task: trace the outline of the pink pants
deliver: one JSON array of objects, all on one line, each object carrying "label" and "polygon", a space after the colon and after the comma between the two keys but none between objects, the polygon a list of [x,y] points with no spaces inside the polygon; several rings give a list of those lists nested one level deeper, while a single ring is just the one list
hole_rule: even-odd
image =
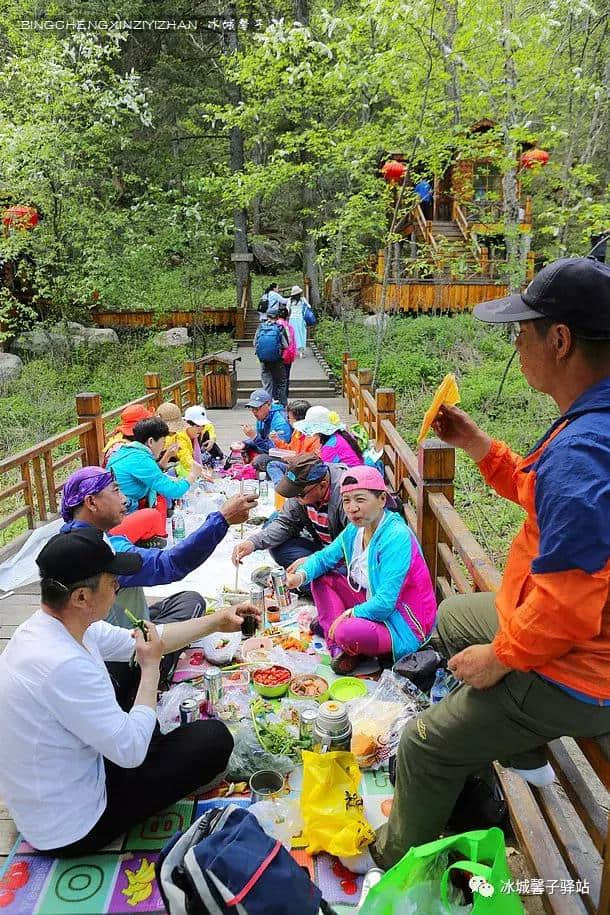
[{"label": "pink pants", "polygon": [[311,582],[311,591],[318,614],[318,618],[331,652],[339,648],[348,654],[355,655],[375,656],[392,652],[392,643],[390,633],[384,624],[365,619],[352,617],[340,622],[335,631],[333,641],[329,640],[327,635],[333,622],[346,610],[366,601],[365,591],[354,592],[345,575],[332,571]]},{"label": "pink pants", "polygon": [[148,540],[156,536],[165,537],[166,531],[167,501],[163,499],[164,512],[158,511],[159,505],[155,508],[141,508],[125,516],[121,523],[108,532],[112,535],[122,535],[128,538],[134,544],[141,540]]}]

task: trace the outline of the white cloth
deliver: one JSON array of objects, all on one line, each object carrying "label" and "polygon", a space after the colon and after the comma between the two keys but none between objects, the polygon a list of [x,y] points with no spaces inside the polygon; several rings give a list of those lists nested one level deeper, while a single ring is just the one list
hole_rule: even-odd
[{"label": "white cloth", "polygon": [[39,581],[39,569],[34,561],[49,540],[60,531],[61,526],[65,523],[61,517],[33,531],[16,554],[0,564],[0,590],[6,591]]},{"label": "white cloth", "polygon": [[146,755],[157,717],[148,706],[136,706],[127,714],[119,707],[104,661],[127,661],[133,653],[134,643],[129,631],[101,622],[93,623],[85,634],[82,646],[75,640],[62,623],[39,609],[17,629],[0,660],[0,792],[18,827],[30,844],[42,850],[66,845],[85,836],[99,819],[106,806],[104,757],[125,768],[141,765]]},{"label": "white cloth", "polygon": [[349,579],[361,587],[368,595],[369,589],[368,562],[368,553],[369,547],[364,548],[363,541],[364,529],[360,528],[357,532],[354,541],[352,555],[350,560],[348,569]]}]

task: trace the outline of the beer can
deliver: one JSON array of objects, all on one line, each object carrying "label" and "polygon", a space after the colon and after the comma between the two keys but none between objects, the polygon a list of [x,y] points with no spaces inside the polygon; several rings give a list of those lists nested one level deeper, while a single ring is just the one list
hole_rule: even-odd
[{"label": "beer can", "polygon": [[204,679],[206,690],[206,695],[208,715],[212,716],[216,714],[216,711],[223,697],[223,690],[222,673],[217,667],[204,671]]},{"label": "beer can", "polygon": [[181,702],[179,708],[180,720],[180,724],[183,725],[199,720],[200,712],[199,705],[197,701],[193,699],[186,699]]},{"label": "beer can", "polygon": [[302,740],[309,740],[313,741],[313,733],[314,723],[317,717],[318,712],[317,708],[307,707],[301,710],[299,718],[299,738]]},{"label": "beer can", "polygon": [[290,605],[290,596],[286,586],[287,576],[286,570],[280,566],[272,569],[270,574],[277,603],[280,610],[288,609]]}]

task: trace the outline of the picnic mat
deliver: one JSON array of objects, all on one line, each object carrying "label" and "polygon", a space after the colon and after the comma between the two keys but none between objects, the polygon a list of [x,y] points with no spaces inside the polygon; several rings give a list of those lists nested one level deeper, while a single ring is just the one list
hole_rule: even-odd
[{"label": "picnic mat", "polygon": [[[223,798],[226,784],[199,798],[184,799],[139,825],[98,854],[72,859],[57,859],[37,852],[23,840],[19,839],[0,879],[0,910],[3,915],[103,915],[110,913],[165,913],[155,876],[154,866],[163,845],[177,830],[186,828],[209,807],[233,803],[247,807],[250,802],[249,792]],[[312,857],[302,849],[293,848],[293,857],[309,874],[338,914],[353,912],[361,894],[362,878],[346,870],[336,858],[323,854]],[[386,770],[368,771],[362,777],[361,788],[367,817],[373,826],[379,825],[387,816],[392,799],[392,788]],[[286,794],[295,796],[288,776]],[[300,784],[298,775],[294,780]]]}]

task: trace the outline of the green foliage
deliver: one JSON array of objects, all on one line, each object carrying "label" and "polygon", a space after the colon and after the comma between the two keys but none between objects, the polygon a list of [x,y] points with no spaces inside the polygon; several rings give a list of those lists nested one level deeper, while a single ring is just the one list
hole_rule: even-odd
[{"label": "green foliage", "polygon": [[[394,387],[398,397],[398,427],[405,440],[414,450],[422,418],[436,387],[447,372],[455,373],[460,389],[461,405],[490,434],[505,441],[517,452],[526,454],[557,415],[557,408],[549,398],[531,389],[513,362],[499,399],[498,391],[505,367],[513,352],[513,347],[503,330],[490,329],[470,316],[422,317],[415,319],[391,317],[385,339],[378,384]],[[499,565],[503,562],[508,545],[522,519],[521,509],[499,498],[486,487],[476,467],[463,453],[457,452],[456,505],[477,538]],[[340,376],[343,352],[347,351],[358,360],[359,368],[371,367],[375,340],[375,331],[352,319],[342,324],[322,318],[316,329],[316,341],[323,349],[330,366]]]}]

